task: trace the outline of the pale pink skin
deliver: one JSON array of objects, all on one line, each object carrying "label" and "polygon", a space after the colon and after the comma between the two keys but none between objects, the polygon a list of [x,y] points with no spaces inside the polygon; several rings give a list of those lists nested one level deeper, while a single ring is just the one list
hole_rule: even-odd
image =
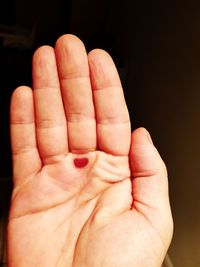
[{"label": "pale pink skin", "polygon": [[[172,237],[173,225],[169,202],[167,172],[164,164],[152,142],[149,134],[144,128],[140,128],[131,133],[130,121],[119,77],[111,57],[104,50],[96,49],[87,54],[83,43],[76,37],[72,35],[64,35],[58,39],[55,49],[45,46],[38,49],[33,58],[33,91],[25,86],[17,88],[13,94],[11,102],[11,133],[13,157],[13,170],[14,188],[12,197],[8,230],[8,267],[160,267],[164,258]],[[76,158],[88,158],[88,163],[84,167],[78,168],[73,164]]]}]

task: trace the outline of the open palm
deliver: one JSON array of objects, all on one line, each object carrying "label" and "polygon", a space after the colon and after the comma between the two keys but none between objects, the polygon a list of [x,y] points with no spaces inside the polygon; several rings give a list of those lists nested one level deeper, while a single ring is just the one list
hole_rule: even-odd
[{"label": "open palm", "polygon": [[138,129],[131,134],[129,116],[117,71],[111,58],[105,51],[97,49],[92,51],[87,55],[83,43],[76,37],[72,35],[66,35],[59,38],[54,49],[46,46],[38,49],[33,58],[33,91],[27,87],[21,87],[15,90],[11,103],[11,135],[12,139],[14,188],[12,197],[8,230],[8,257],[9,267],[139,267],[160,267],[170,242],[172,233],[172,222],[168,196],[167,175],[165,166],[153,144],[147,131],[142,128]]}]

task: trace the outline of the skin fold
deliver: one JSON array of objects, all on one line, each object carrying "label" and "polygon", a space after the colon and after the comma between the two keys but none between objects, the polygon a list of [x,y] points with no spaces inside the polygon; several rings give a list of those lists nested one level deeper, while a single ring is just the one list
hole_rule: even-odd
[{"label": "skin fold", "polygon": [[33,88],[22,86],[14,91],[11,101],[11,135],[13,159],[13,175],[14,187],[12,196],[7,235],[8,267],[139,267],[160,267],[164,258],[172,238],[173,224],[169,202],[167,173],[166,168],[146,129],[140,127],[131,133],[130,119],[118,73],[111,57],[104,50],[96,49],[87,54],[83,43],[78,37],[69,34],[63,36],[58,39],[54,48],[47,46],[40,47],[33,56]]}]

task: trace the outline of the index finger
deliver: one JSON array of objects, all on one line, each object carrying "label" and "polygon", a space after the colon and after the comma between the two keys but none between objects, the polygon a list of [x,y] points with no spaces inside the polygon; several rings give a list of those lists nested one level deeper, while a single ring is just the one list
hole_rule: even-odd
[{"label": "index finger", "polygon": [[91,51],[88,56],[90,69],[90,74],[93,91],[95,110],[96,114],[97,126],[97,133],[98,145],[99,149],[111,154],[121,156],[127,156],[129,152],[130,147],[131,133],[131,129],[129,115],[124,96],[123,91],[118,73],[114,63],[112,59],[106,51],[98,49],[94,49],[96,50]]}]

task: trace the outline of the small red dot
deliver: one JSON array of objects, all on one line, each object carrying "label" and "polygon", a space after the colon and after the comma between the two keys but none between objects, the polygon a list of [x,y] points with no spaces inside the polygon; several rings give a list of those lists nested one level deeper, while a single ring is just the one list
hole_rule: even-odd
[{"label": "small red dot", "polygon": [[88,163],[88,158],[76,158],[75,160],[74,158],[74,163],[75,167],[80,168],[81,168],[85,167]]}]

